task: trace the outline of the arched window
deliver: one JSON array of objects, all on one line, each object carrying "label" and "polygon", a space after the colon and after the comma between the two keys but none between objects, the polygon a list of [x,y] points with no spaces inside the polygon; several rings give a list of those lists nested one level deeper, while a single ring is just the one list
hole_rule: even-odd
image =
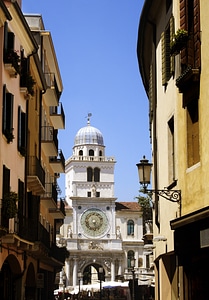
[{"label": "arched window", "polygon": [[89,151],[89,156],[94,156],[94,151],[95,150],[91,149]]},{"label": "arched window", "polygon": [[127,267],[129,268],[133,267],[131,265],[131,260],[134,259],[135,255],[134,251],[133,250],[129,250],[127,256]]},{"label": "arched window", "polygon": [[102,150],[99,151],[99,156],[102,156]]},{"label": "arched window", "polygon": [[94,182],[99,182],[100,180],[100,169],[96,167],[94,170]]},{"label": "arched window", "polygon": [[83,156],[83,150],[79,150],[79,156]]},{"label": "arched window", "polygon": [[132,220],[128,220],[127,225],[127,235],[134,235],[134,221]]},{"label": "arched window", "polygon": [[88,167],[87,170],[87,180],[88,182],[92,182],[93,178],[93,169],[90,167]]}]

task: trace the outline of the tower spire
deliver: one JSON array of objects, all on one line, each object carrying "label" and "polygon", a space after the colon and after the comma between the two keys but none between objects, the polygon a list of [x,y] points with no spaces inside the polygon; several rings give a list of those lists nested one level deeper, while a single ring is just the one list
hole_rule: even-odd
[{"label": "tower spire", "polygon": [[90,119],[92,115],[92,113],[88,113],[87,120],[87,125],[90,125]]}]

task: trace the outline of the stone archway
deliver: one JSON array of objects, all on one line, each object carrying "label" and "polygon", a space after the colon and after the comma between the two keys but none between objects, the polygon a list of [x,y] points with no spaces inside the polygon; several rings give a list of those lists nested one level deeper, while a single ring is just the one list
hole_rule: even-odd
[{"label": "stone archway", "polygon": [[21,298],[21,278],[22,280],[21,268],[19,263],[17,259],[14,255],[10,254],[3,263],[0,274],[0,281],[1,299],[4,300],[17,300]]},{"label": "stone archway", "polygon": [[36,279],[34,267],[32,263],[30,263],[28,267],[27,272],[25,286],[25,299],[28,300],[35,300],[36,298]]},{"label": "stone archway", "polygon": [[[102,265],[95,263],[91,263],[84,268],[83,273],[83,283],[84,285],[89,284],[96,283],[93,281],[101,281],[99,280],[105,281],[105,271]],[[100,275],[99,270],[101,267],[103,270],[103,271]]]}]

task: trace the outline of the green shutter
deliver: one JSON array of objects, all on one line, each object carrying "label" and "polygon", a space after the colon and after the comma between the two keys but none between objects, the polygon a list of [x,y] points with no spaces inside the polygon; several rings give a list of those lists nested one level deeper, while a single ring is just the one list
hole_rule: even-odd
[{"label": "green shutter", "polygon": [[[171,46],[171,42],[173,41],[173,39],[175,32],[175,27],[173,14],[170,19],[170,44]],[[175,69],[175,57],[171,55],[170,56],[170,69],[171,75],[174,75]]]},{"label": "green shutter", "polygon": [[167,83],[166,76],[166,55],[165,40],[165,32],[162,32],[161,37],[161,43],[162,59],[162,85],[165,85]]}]

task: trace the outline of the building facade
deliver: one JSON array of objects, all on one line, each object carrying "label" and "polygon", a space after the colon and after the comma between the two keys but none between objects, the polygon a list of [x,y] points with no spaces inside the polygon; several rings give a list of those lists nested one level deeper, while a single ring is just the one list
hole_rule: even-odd
[{"label": "building facade", "polygon": [[145,1],[140,20],[139,26],[137,51],[141,77],[149,100],[150,129],[152,143],[153,161],[152,184],[154,189],[181,190],[181,202],[173,203],[164,199],[158,195],[154,195],[153,225],[153,240],[156,247],[154,253],[155,270],[156,278],[155,293],[156,299],[206,299],[209,295],[207,284],[209,278],[206,271],[208,266],[208,238],[209,234],[208,223],[208,207],[209,203],[208,194],[208,153],[207,149],[208,139],[208,106],[207,102],[208,90],[207,80],[208,76],[207,66],[208,62],[207,47],[209,39],[207,20],[207,13],[209,9],[209,4],[198,0],[160,1]]},{"label": "building facade", "polygon": [[[66,261],[64,270],[61,276],[61,284],[65,285],[66,289],[70,291],[78,287],[79,281],[81,286],[96,283],[102,277],[102,281],[109,281],[113,282],[130,280],[132,278],[131,265],[131,260],[135,257],[135,275],[138,280],[138,283],[147,285],[151,281],[151,277],[146,277],[149,270],[146,265],[146,257],[144,253],[142,214],[139,204],[136,202],[117,202],[114,193],[114,171],[116,160],[112,157],[105,156],[105,146],[102,133],[90,124],[90,117],[86,126],[82,128],[76,133],[73,150],[73,154],[66,162],[66,201],[68,205],[66,208],[66,217],[58,237],[58,243],[66,245],[70,255]],[[63,274],[66,281],[63,283]],[[102,270],[102,276],[98,273]]]},{"label": "building facade", "polygon": [[0,38],[1,42],[0,59],[1,63],[0,72],[0,92],[1,104],[0,122],[2,127],[0,139],[0,156],[1,160],[0,171],[1,182],[0,187],[0,239],[1,243],[0,258],[0,291],[2,299],[52,299],[56,273],[62,269],[67,253],[65,248],[57,248],[56,243],[56,233],[62,224],[65,215],[64,202],[58,199],[58,186],[57,182],[58,174],[64,171],[64,157],[58,146],[58,130],[64,128],[64,112],[59,100],[63,87],[50,32],[45,30],[41,16],[37,15],[24,16],[21,10],[21,1],[4,1],[0,0]]}]

